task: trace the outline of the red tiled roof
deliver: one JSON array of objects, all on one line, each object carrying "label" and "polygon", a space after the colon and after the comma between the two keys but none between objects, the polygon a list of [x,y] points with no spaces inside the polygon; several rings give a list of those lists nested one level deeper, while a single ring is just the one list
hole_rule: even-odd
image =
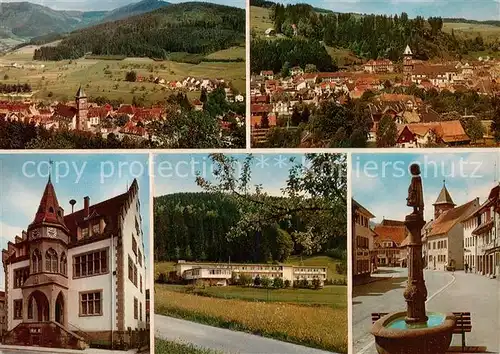
[{"label": "red tiled roof", "polygon": [[268,113],[272,111],[272,105],[268,104],[252,104],[251,107],[251,112],[254,113]]},{"label": "red tiled roof", "polygon": [[104,118],[108,115],[109,111],[105,108],[107,107],[90,107],[88,111],[88,117],[95,117]]},{"label": "red tiled roof", "polygon": [[[138,185],[135,179],[127,192],[102,202],[94,205],[90,205],[89,210],[89,215],[96,214],[102,217],[104,217],[106,225],[104,230],[104,234],[111,234],[118,236],[120,223],[119,218],[122,209],[126,203],[132,190],[138,188]],[[85,210],[81,209],[64,217],[64,221],[70,232],[73,238],[71,242],[76,242],[76,238],[78,226],[85,222],[85,218],[87,217]]]},{"label": "red tiled roof", "polygon": [[380,240],[391,240],[399,246],[403,242],[407,235],[407,230],[405,226],[388,226],[381,224],[375,226],[374,231],[376,233],[376,237]]},{"label": "red tiled roof", "polygon": [[60,212],[60,208],[54,188],[49,177],[37,211],[35,215],[34,221],[30,224],[30,228],[45,223],[56,224],[60,225],[65,228],[66,228],[62,214]]},{"label": "red tiled roof", "polygon": [[77,114],[77,108],[73,107],[67,105],[59,104],[55,107],[54,115],[66,118],[71,119]]},{"label": "red tiled roof", "polygon": [[477,202],[477,199],[474,200],[455,208],[449,210],[441,214],[430,226],[430,232],[427,236],[432,236],[445,234],[451,230],[454,226],[470,213],[471,210]]},{"label": "red tiled roof", "polygon": [[122,114],[133,115],[135,114],[135,107],[131,105],[122,105],[117,112],[118,114]]}]

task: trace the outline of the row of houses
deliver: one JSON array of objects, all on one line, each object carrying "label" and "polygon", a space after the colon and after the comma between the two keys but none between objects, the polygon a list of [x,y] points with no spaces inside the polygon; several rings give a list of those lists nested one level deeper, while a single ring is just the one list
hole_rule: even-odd
[{"label": "row of houses", "polygon": [[[458,206],[455,204],[447,188],[444,184],[434,204],[434,218],[423,227],[422,234],[422,249],[425,267],[429,270],[445,271],[450,269],[461,270],[468,269],[472,272],[496,279],[500,272],[500,239],[498,235],[500,228],[500,189],[498,185],[491,189],[485,201],[481,204],[478,197]],[[405,226],[404,221],[384,219],[378,224],[373,225],[370,220],[376,217],[369,210],[356,201],[352,199],[352,264],[354,285],[363,283],[370,280],[370,274],[376,270],[378,266],[407,266],[407,249],[409,232]]]}]

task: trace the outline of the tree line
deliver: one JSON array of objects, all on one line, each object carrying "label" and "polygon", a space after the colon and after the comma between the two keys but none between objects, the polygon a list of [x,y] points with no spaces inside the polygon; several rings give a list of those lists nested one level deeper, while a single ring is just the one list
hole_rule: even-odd
[{"label": "tree line", "polygon": [[292,5],[275,4],[272,8],[270,17],[274,24],[276,31],[290,37],[294,35],[294,26],[296,26],[297,34],[306,38],[324,42],[328,46],[338,47],[350,49],[358,56],[371,59],[386,58],[396,61],[401,60],[406,45],[410,45],[416,59],[425,60],[435,57],[442,57],[451,53],[457,55],[466,54],[470,51],[497,50],[499,43],[486,44],[480,35],[473,39],[463,39],[443,31],[443,19],[438,17],[431,17],[426,20],[421,15],[411,20],[406,13],[392,16],[384,15],[363,15],[348,13],[317,13],[312,6],[304,4]]},{"label": "tree line", "polygon": [[241,44],[245,42],[245,11],[241,9],[213,4],[195,2],[168,6],[146,14],[119,21],[106,23],[73,32],[56,46],[52,47],[45,46],[35,50],[34,60],[58,60],[79,58],[88,53],[95,55],[119,55],[167,59],[169,52],[181,52],[206,54]]},{"label": "tree line", "polygon": [[32,92],[32,87],[28,83],[22,84],[6,84],[0,83],[0,93],[8,94],[15,93],[28,93]]},{"label": "tree line", "polygon": [[300,66],[303,68],[308,64],[314,64],[319,71],[327,72],[336,71],[337,66],[322,44],[315,40],[302,39],[296,38],[288,38],[284,39],[278,39],[271,41],[263,39],[255,39],[251,41],[251,72],[258,73],[263,70],[272,70],[279,73],[284,67],[289,69],[295,66]]},{"label": "tree line", "polygon": [[[225,262],[229,260],[237,262],[284,262],[292,255],[302,255],[303,249],[299,241],[295,239],[295,232],[300,231],[306,232],[314,222],[311,215],[298,213],[292,216],[289,222],[283,222],[268,226],[259,231],[249,231],[244,236],[235,238],[226,237],[238,221],[244,217],[236,200],[230,196],[219,193],[178,193],[154,198],[155,250],[156,261],[172,261],[180,259],[194,261],[210,261]],[[346,244],[345,238],[335,238],[333,234],[336,230],[335,225],[331,225],[329,232],[332,234],[328,241],[320,245],[315,245],[316,253],[325,253],[330,249],[338,248],[345,249]]]}]

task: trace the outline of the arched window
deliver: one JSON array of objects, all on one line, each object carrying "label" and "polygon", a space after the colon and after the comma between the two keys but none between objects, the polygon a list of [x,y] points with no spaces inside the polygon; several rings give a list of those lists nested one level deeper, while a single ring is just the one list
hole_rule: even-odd
[{"label": "arched window", "polygon": [[64,252],[63,252],[61,256],[60,265],[60,273],[64,275],[67,275],[67,258]]},{"label": "arched window", "polygon": [[37,273],[42,271],[42,256],[39,250],[37,249],[35,249],[32,256],[32,267],[33,273]]},{"label": "arched window", "polygon": [[46,253],[46,271],[49,272],[57,273],[58,271],[58,257],[56,252],[54,249],[50,248]]}]

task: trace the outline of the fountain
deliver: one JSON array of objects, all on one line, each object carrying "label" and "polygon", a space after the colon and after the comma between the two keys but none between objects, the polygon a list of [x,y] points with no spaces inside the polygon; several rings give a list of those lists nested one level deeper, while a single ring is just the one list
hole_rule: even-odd
[{"label": "fountain", "polygon": [[424,282],[421,235],[422,228],[425,224],[423,216],[424,207],[422,182],[420,175],[420,168],[418,164],[413,164],[410,168],[412,179],[408,192],[407,205],[413,207],[413,213],[406,216],[405,224],[410,233],[408,247],[408,280],[404,295],[407,305],[407,311],[388,314],[374,323],[371,333],[375,336],[375,342],[378,353],[383,354],[444,354],[449,347],[456,319],[453,314],[435,313],[427,313],[425,307],[427,296],[427,290]]}]

